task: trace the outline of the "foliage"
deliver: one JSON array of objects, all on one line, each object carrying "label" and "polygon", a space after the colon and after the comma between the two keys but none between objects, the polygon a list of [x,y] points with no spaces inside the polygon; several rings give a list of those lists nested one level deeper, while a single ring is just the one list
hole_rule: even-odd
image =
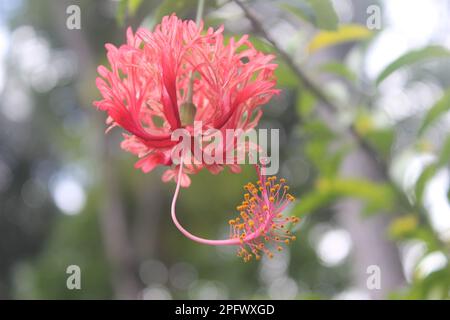
[{"label": "foliage", "polygon": [[[449,299],[450,277],[448,243],[433,223],[425,194],[436,175],[450,169],[450,135],[444,123],[450,109],[450,90],[440,81],[421,80],[425,85],[436,86],[444,93],[425,110],[421,110],[406,124],[408,139],[404,140],[400,121],[380,121],[380,105],[384,85],[388,86],[392,76],[406,69],[413,75],[419,68],[428,68],[423,62],[439,62],[448,67],[449,50],[436,44],[408,51],[392,61],[371,80],[360,67],[369,47],[376,44],[375,33],[354,22],[341,22],[331,0],[281,0],[263,2],[289,16],[291,24],[298,27],[302,42],[292,34],[292,43],[273,45],[259,29],[249,38],[258,50],[276,55],[278,86],[284,93],[264,108],[265,114],[261,124],[282,129],[284,142],[281,148],[281,173],[288,175],[293,184],[292,192],[300,199],[292,206],[291,213],[304,221],[297,231],[298,239],[280,260],[279,269],[269,263],[241,265],[232,249],[218,250],[189,242],[178,233],[170,222],[169,205],[173,185],[161,185],[157,172],[146,176],[132,170],[132,158],[109,146],[109,141],[119,139],[120,133],[113,133],[103,141],[102,122],[85,108],[95,97],[93,71],[79,71],[78,78],[58,84],[50,92],[31,92],[39,113],[31,122],[39,132],[48,132],[39,139],[28,132],[24,149],[32,150],[35,145],[49,146],[35,153],[20,154],[12,141],[0,146],[0,165],[4,155],[20,158],[21,168],[13,169],[24,174],[14,176],[15,184],[1,199],[9,199],[0,209],[15,207],[21,212],[11,220],[12,215],[0,215],[0,224],[17,226],[17,234],[28,234],[27,242],[11,244],[15,250],[3,246],[0,259],[1,270],[8,270],[16,280],[8,294],[23,298],[112,298],[116,296],[117,266],[106,248],[103,222],[106,201],[114,199],[112,207],[123,213],[123,222],[130,246],[136,250],[131,266],[141,292],[150,287],[163,287],[175,298],[199,298],[205,292],[219,292],[225,298],[257,298],[278,297],[277,281],[293,279],[298,290],[289,298],[332,298],[352,285],[352,256],[339,265],[330,266],[323,262],[318,252],[317,235],[323,229],[340,227],[334,205],[348,199],[364,204],[361,214],[368,221],[383,214],[389,218],[389,226],[378,235],[401,246],[417,242],[426,246],[413,269],[412,275],[404,289],[389,293],[392,299]],[[256,179],[249,166],[238,176],[225,171],[216,176],[203,172],[193,178],[192,186],[180,198],[180,217],[189,229],[206,237],[227,236],[226,220],[235,215],[234,209],[241,199],[244,183]],[[91,18],[110,1],[81,2],[82,10],[89,13],[90,20],[77,35],[84,40],[69,49],[86,54],[92,49],[89,64],[98,65],[104,58],[103,43],[123,40],[123,27],[129,23],[135,26],[159,20],[172,12],[183,18],[195,18],[197,1],[166,0],[149,3],[141,0],[120,0],[116,4],[114,17]],[[58,173],[65,161],[85,168],[87,201],[83,210],[76,216],[50,215],[56,209],[48,204],[33,212],[42,219],[47,236],[35,236],[21,219],[28,216],[21,201],[21,187],[36,168],[41,168],[54,153],[58,154],[58,164],[51,163],[50,177]],[[47,34],[53,47],[67,45],[67,33],[60,34],[48,22],[53,3],[46,1],[38,11],[34,1],[28,1],[12,20],[11,26],[31,25]],[[427,155],[431,158],[408,188],[396,176],[396,163],[406,154]],[[370,150],[376,174],[349,176],[342,171],[344,162],[357,150]],[[65,267],[74,261],[82,267],[85,285],[82,291],[68,291],[65,287]],[[421,272],[420,263],[434,253],[443,254],[447,262],[445,266],[428,274]],[[225,21],[226,40],[240,37],[242,17],[241,12]],[[181,288],[173,278],[173,267],[181,264],[192,267],[191,282]],[[206,24],[224,13],[228,1],[206,1]],[[142,268],[150,261],[160,267],[163,279],[144,280]],[[77,97],[51,109],[51,101],[67,95]],[[13,232],[1,232],[1,243],[7,243]],[[245,5],[257,11],[259,4],[248,0]],[[65,113],[77,113],[69,124]],[[22,278],[30,282],[29,288],[20,283]],[[75,110],[62,109],[70,103]],[[281,51],[293,60],[287,62]],[[95,39],[88,30],[96,30]],[[445,191],[450,202],[450,188]]]}]

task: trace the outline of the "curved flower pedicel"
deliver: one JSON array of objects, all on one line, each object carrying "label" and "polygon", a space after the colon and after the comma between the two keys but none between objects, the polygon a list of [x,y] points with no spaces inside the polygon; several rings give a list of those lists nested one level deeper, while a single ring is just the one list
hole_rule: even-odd
[{"label": "curved flower pedicel", "polygon": [[[172,219],[177,228],[188,238],[199,243],[216,246],[238,246],[238,256],[243,258],[244,262],[247,262],[254,258],[258,261],[264,253],[271,259],[273,256],[272,250],[282,251],[282,244],[288,244],[296,239],[289,229],[290,225],[294,225],[299,222],[299,218],[294,216],[286,217],[283,213],[289,204],[296,199],[288,192],[289,188],[286,184],[286,180],[282,178],[278,180],[275,176],[266,177],[260,168],[256,167],[258,174],[258,180],[255,184],[249,183],[243,187],[246,191],[242,204],[237,207],[239,214],[235,219],[229,220],[230,230],[230,234],[228,239],[220,240],[215,240],[205,239],[194,235],[187,231],[179,222],[176,216],[176,203],[180,189],[180,182],[178,182],[172,201],[171,211]],[[182,170],[180,169],[178,174],[181,176]]]},{"label": "curved flower pedicel", "polygon": [[[171,157],[172,151],[179,142],[171,139],[172,133],[176,130],[182,128],[193,134],[193,121],[200,122],[204,133],[211,129],[216,129],[223,132],[227,129],[242,129],[244,132],[256,126],[262,113],[258,107],[268,102],[277,91],[275,88],[274,71],[277,65],[272,62],[274,55],[266,55],[256,50],[246,35],[237,40],[231,38],[228,44],[224,44],[223,28],[203,30],[203,22],[198,27],[194,21],[182,21],[174,15],[165,17],[153,32],[140,27],[135,34],[129,28],[127,32],[127,43],[119,47],[109,44],[105,45],[110,68],[99,66],[96,84],[102,95],[102,99],[93,104],[108,114],[107,122],[110,128],[117,126],[121,127],[127,132],[120,147],[140,157],[135,166],[146,173],[158,166],[170,167],[161,178],[165,181],[178,179],[177,168]],[[216,173],[223,169],[225,161],[220,164],[209,165],[202,162],[187,161],[182,167],[181,184],[184,188],[190,184],[190,179],[186,174],[193,174],[204,168]],[[230,169],[235,172],[239,171],[239,166],[231,163]]]}]

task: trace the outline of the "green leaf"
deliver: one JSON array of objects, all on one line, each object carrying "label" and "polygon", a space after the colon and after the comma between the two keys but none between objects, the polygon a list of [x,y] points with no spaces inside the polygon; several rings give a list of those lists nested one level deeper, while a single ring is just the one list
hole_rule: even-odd
[{"label": "green leaf", "polygon": [[320,178],[316,183],[316,190],[302,196],[294,208],[291,214],[298,216],[310,213],[320,208],[328,205],[337,199],[343,197],[351,197],[365,200],[373,210],[386,209],[391,209],[395,200],[395,193],[392,187],[387,184],[380,184],[361,179],[327,178]]},{"label": "green leaf", "polygon": [[119,25],[123,25],[127,16],[127,15],[132,16],[134,16],[142,2],[142,0],[120,0],[117,10],[116,17],[117,22]]},{"label": "green leaf", "polygon": [[137,10],[140,6],[142,4],[142,0],[128,0],[128,10],[131,15],[134,16],[137,11]]},{"label": "green leaf", "polygon": [[332,186],[335,192],[342,196],[356,197],[367,201],[372,210],[379,209],[391,209],[395,199],[395,193],[393,188],[388,184],[377,183],[361,179],[345,179],[336,179],[332,180]]},{"label": "green leaf", "polygon": [[416,183],[415,192],[418,203],[422,203],[423,199],[423,195],[427,184],[430,179],[435,176],[436,173],[439,167],[435,164],[437,163],[434,163],[430,164],[423,170]]},{"label": "green leaf", "polygon": [[[274,62],[279,65],[278,66],[275,71],[275,76],[277,79],[277,85],[284,87],[298,87],[299,83],[298,77],[294,74],[291,68],[287,66],[285,62],[278,59]],[[267,54],[272,54],[276,52],[276,49],[268,42],[263,39],[256,37],[250,37],[249,40],[253,45],[256,49]],[[232,36],[228,35],[224,38],[227,44]],[[244,50],[244,48],[238,50],[238,52]]]},{"label": "green leaf", "polygon": [[399,217],[392,221],[392,222],[389,227],[389,235],[394,239],[401,239],[406,237],[410,235],[415,231],[419,224],[418,217],[415,215],[409,214],[411,215],[407,215]]},{"label": "green leaf", "polygon": [[352,41],[355,41],[367,39],[372,36],[372,33],[366,26],[354,24],[349,24],[345,25],[341,25],[337,30],[331,31],[320,31],[311,41],[308,46],[309,53],[312,53],[319,50],[330,46]]},{"label": "green leaf", "polygon": [[335,61],[322,64],[319,68],[320,71],[327,73],[336,75],[341,77],[347,80],[352,83],[354,83],[357,79],[357,78],[356,74],[352,71],[345,65],[341,63]]},{"label": "green leaf", "polygon": [[[155,21],[160,21],[164,16],[169,15],[176,12],[179,17],[182,17],[185,12],[192,9],[195,10],[198,0],[163,0],[157,8],[155,12]],[[213,1],[205,1],[205,7],[212,2]]]},{"label": "green leaf", "polygon": [[440,118],[439,117],[450,110],[450,89],[449,88],[444,94],[434,105],[427,113],[423,121],[419,130],[419,135],[422,135],[430,125]]},{"label": "green leaf", "polygon": [[422,203],[423,199],[423,196],[426,186],[430,179],[434,177],[438,171],[440,169],[450,164],[450,136],[448,136],[444,142],[439,155],[438,160],[430,164],[423,170],[416,183],[415,191],[416,197],[418,202]]},{"label": "green leaf", "polygon": [[295,1],[285,1],[281,2],[280,6],[286,10],[292,13],[297,16],[301,19],[310,23],[314,25],[316,25],[316,16],[312,6],[305,1],[299,0]]},{"label": "green leaf", "polygon": [[[299,83],[298,77],[294,73],[291,68],[287,66],[285,62],[277,58],[276,63],[279,65],[275,71],[275,76],[277,80],[278,85],[284,87],[298,87]],[[251,37],[250,41],[256,49],[265,53],[275,53],[276,49],[268,42],[263,39],[255,37]]]},{"label": "green leaf", "polygon": [[291,68],[286,65],[287,64],[282,61],[278,60],[275,62],[279,65],[275,71],[275,78],[276,76],[278,86],[285,87],[293,88],[298,87],[299,83],[298,77],[294,74]]},{"label": "green leaf", "polygon": [[121,26],[124,24],[125,18],[127,14],[127,0],[120,0],[117,8],[116,17],[116,22]]},{"label": "green leaf", "polygon": [[385,158],[389,156],[391,152],[393,142],[395,137],[395,131],[391,128],[384,128],[380,129],[375,129],[367,133],[366,137],[369,142],[379,151],[381,155]]},{"label": "green leaf", "polygon": [[305,0],[312,8],[315,14],[316,20],[316,26],[321,29],[328,30],[336,30],[338,23],[338,17],[335,11],[332,3],[328,0]]},{"label": "green leaf", "polygon": [[438,161],[438,166],[441,167],[447,166],[450,165],[450,134],[446,139],[441,149],[440,154]]},{"label": "green leaf", "polygon": [[331,193],[319,192],[314,191],[303,195],[295,206],[292,211],[292,215],[297,216],[303,216],[310,213],[314,212],[319,209],[326,206],[335,200],[335,196]]},{"label": "green leaf", "polygon": [[316,102],[316,98],[309,91],[305,90],[297,90],[297,95],[296,108],[300,118],[305,120],[311,116],[315,106]]},{"label": "green leaf", "polygon": [[429,46],[422,49],[411,51],[401,56],[388,65],[378,76],[376,80],[376,84],[378,85],[394,72],[403,67],[411,65],[421,61],[428,60],[434,58],[439,58],[450,57],[450,51],[445,48],[441,46]]}]

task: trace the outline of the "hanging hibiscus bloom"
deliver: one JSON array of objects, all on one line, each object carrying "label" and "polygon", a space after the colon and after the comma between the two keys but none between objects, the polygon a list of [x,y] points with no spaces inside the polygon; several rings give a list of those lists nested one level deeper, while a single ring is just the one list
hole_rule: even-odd
[{"label": "hanging hibiscus bloom", "polygon": [[[108,114],[107,122],[110,128],[118,126],[126,131],[121,147],[139,157],[135,167],[146,173],[158,166],[169,167],[163,176],[163,181],[178,180],[177,164],[172,161],[172,151],[179,142],[172,139],[172,133],[178,129],[184,129],[194,135],[194,122],[200,123],[204,132],[210,129],[217,129],[223,132],[227,129],[241,129],[245,132],[256,126],[262,114],[259,107],[269,101],[274,94],[279,93],[275,88],[274,70],[278,66],[272,62],[275,56],[264,54],[255,49],[246,35],[235,41],[232,37],[227,44],[224,43],[223,28],[203,30],[203,22],[198,25],[192,21],[183,21],[174,15],[166,16],[153,32],[140,27],[135,34],[129,28],[127,32],[127,43],[117,48],[111,44],[106,45],[109,68],[99,65],[96,84],[102,95],[102,99],[93,104]],[[215,174],[228,164],[209,164],[190,161],[182,167],[181,185],[185,187],[190,185],[190,179],[187,174],[193,174],[205,167]],[[228,165],[233,172],[239,171],[239,165]]]}]

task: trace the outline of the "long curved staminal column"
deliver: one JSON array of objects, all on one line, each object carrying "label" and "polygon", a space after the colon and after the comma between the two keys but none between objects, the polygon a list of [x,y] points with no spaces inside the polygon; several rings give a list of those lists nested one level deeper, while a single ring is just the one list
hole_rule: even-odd
[{"label": "long curved staminal column", "polygon": [[259,179],[256,187],[253,183],[249,183],[243,187],[247,192],[244,196],[244,201],[236,208],[239,212],[239,216],[229,221],[230,229],[230,236],[228,239],[218,240],[207,239],[196,236],[192,234],[183,227],[178,220],[176,214],[176,205],[181,185],[182,173],[183,167],[180,163],[177,180],[177,185],[173,197],[171,207],[171,216],[174,223],[178,230],[188,238],[196,242],[208,245],[217,246],[238,246],[238,255],[246,262],[254,258],[259,261],[262,254],[266,254],[271,259],[273,255],[270,248],[275,245],[278,252],[282,250],[281,244],[288,244],[297,238],[288,230],[289,225],[296,224],[300,219],[294,216],[288,217],[284,217],[282,213],[290,203],[296,199],[289,194],[285,179],[277,180],[275,176],[269,177],[264,176],[260,169],[257,167]]}]

